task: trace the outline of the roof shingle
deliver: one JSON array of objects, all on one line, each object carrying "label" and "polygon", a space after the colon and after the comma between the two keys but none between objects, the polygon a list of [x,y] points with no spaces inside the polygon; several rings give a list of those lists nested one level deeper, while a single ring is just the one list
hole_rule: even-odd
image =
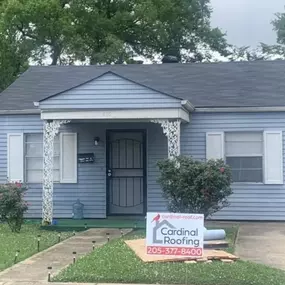
[{"label": "roof shingle", "polygon": [[134,65],[76,66],[51,66],[43,67],[39,66],[31,67],[0,95],[0,110],[17,110],[34,109],[33,102],[38,101],[77,86],[95,78],[109,71],[133,81],[169,95],[188,100],[196,107],[260,107],[285,106],[285,61],[274,61],[237,62],[219,63],[189,64],[172,64]]}]

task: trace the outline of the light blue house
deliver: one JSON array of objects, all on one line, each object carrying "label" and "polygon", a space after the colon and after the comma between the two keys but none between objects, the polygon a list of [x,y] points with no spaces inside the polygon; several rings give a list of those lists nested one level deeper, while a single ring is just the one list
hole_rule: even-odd
[{"label": "light blue house", "polygon": [[156,161],[180,154],[192,156],[196,159],[223,158],[232,168],[234,182],[232,186],[234,193],[230,198],[231,205],[216,214],[213,218],[223,220],[285,220],[285,191],[283,165],[283,152],[285,124],[285,61],[280,61],[201,64],[123,65],[103,66],[79,66],[31,67],[0,95],[0,183],[4,183],[8,178],[13,181],[25,181],[28,185],[27,199],[31,204],[27,216],[33,218],[43,217],[46,222],[54,218],[72,218],[72,206],[78,198],[85,205],[84,218],[105,218],[112,215],[143,215],[148,211],[166,211],[166,204],[157,181],[158,173]]}]

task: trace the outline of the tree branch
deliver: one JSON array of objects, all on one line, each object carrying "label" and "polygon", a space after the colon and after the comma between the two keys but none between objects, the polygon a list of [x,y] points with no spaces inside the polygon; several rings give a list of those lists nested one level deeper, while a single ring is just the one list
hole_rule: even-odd
[{"label": "tree branch", "polygon": [[[35,36],[29,33],[24,30],[24,26],[22,22],[21,25],[22,26],[17,25],[17,29],[22,33],[22,35],[31,39],[38,41],[39,39]],[[43,44],[50,45],[51,45],[51,42],[47,41],[48,40],[43,40]]]}]

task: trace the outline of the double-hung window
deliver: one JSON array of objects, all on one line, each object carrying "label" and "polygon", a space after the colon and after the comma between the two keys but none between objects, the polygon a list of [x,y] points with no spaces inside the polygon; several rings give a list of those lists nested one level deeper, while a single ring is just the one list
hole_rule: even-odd
[{"label": "double-hung window", "polygon": [[225,153],[226,163],[231,167],[232,171],[232,176],[233,182],[263,182],[263,151],[264,147],[263,136],[263,132],[225,132]]},{"label": "double-hung window", "polygon": [[[41,183],[43,179],[43,134],[36,133],[34,134],[25,134],[24,139],[24,155],[25,157],[24,162],[25,168],[24,166],[25,171],[24,176],[26,183]],[[56,136],[54,140],[54,182],[60,182],[60,147],[59,136]]]},{"label": "double-hung window", "polygon": [[[43,133],[7,133],[7,176],[10,181],[23,181],[27,183],[43,183]],[[53,181],[63,183],[77,183],[77,133],[69,133],[63,132],[54,138],[53,172]]]},{"label": "double-hung window", "polygon": [[250,183],[279,184],[283,184],[283,133],[279,130],[264,130],[266,131],[240,132],[224,132],[222,131],[210,132],[206,134],[206,159],[223,159],[232,168],[232,176],[233,182]]}]

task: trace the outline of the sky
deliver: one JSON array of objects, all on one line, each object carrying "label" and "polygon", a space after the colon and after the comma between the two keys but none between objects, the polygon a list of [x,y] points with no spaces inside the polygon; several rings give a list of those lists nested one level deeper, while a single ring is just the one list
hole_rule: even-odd
[{"label": "sky", "polygon": [[212,26],[221,28],[223,32],[227,33],[228,43],[239,46],[252,46],[253,48],[257,47],[260,42],[263,42],[269,44],[276,44],[276,33],[272,30],[272,26],[270,23],[276,12],[285,12],[284,5],[285,7],[285,0],[211,0],[211,4],[213,8],[212,21]]}]

